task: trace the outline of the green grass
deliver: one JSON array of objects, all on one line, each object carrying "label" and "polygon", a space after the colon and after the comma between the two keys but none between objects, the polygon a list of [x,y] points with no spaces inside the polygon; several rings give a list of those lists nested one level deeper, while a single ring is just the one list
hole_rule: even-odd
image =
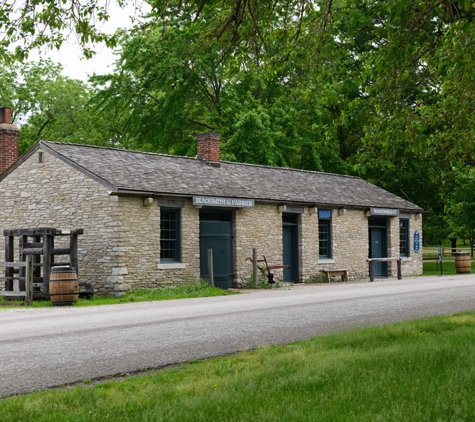
[{"label": "green grass", "polygon": [[472,312],[366,329],[322,337],[281,346],[262,347],[254,351],[187,364],[179,368],[162,370],[152,374],[131,377],[127,379],[40,392],[6,399],[0,402],[0,417],[2,421],[165,421],[169,422],[204,421],[286,421],[418,421],[475,421],[475,312]]},{"label": "green grass", "polygon": [[[134,290],[127,293],[123,296],[119,298],[108,296],[99,296],[95,295],[92,299],[80,299],[75,303],[71,305],[76,307],[93,306],[134,302],[152,301],[191,298],[218,296],[237,294],[236,292],[225,290],[215,287],[210,287],[207,280],[200,279],[187,282],[184,284],[151,290]],[[49,301],[41,301],[35,300],[32,305],[34,307],[50,307],[55,306]],[[24,305],[24,300],[19,301],[10,301],[5,303],[5,305],[14,306],[19,306]]]},{"label": "green grass", "polygon": [[[441,275],[441,267],[439,262],[433,261],[424,261],[423,264],[423,275],[428,276]],[[442,263],[443,275],[456,275],[455,262],[453,258],[451,259],[444,259]],[[475,265],[472,261],[471,272],[472,274],[475,273]]]},{"label": "green grass", "polygon": [[[440,263],[435,260],[438,258],[438,246],[424,246],[423,251],[423,255],[425,259],[429,258],[433,260],[423,262],[423,275],[433,276],[434,275],[441,275]],[[443,257],[442,270],[443,268],[443,275],[453,275],[457,274],[455,267],[455,257],[450,254],[450,244],[447,244],[445,250],[445,254]],[[457,251],[470,252],[470,246],[464,244],[461,248],[457,248]],[[475,273],[475,266],[473,262],[472,263],[471,273]]]}]

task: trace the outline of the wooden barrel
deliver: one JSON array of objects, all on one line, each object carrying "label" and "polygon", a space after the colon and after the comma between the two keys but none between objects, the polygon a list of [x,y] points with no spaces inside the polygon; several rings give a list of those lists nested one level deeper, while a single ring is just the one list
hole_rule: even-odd
[{"label": "wooden barrel", "polygon": [[455,264],[456,272],[459,274],[471,273],[471,258],[469,253],[467,252],[458,252],[460,253],[455,253]]},{"label": "wooden barrel", "polygon": [[51,272],[49,287],[50,299],[53,305],[60,306],[72,304],[78,300],[78,293],[79,289],[77,276],[75,268],[66,266],[60,266],[56,267],[52,267]]}]

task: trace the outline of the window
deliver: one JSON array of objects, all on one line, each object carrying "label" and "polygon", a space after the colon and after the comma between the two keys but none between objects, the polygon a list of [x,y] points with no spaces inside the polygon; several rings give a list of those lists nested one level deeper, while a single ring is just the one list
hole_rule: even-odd
[{"label": "window", "polygon": [[331,210],[319,210],[318,212],[319,218],[318,222],[319,230],[319,258],[332,258],[331,243]]},{"label": "window", "polygon": [[409,257],[410,248],[409,243],[409,220],[407,219],[400,219],[399,221],[400,235],[399,234],[400,240],[400,256],[403,257]]},{"label": "window", "polygon": [[178,209],[161,208],[160,213],[160,262],[178,262],[181,260],[180,251],[180,210]]}]

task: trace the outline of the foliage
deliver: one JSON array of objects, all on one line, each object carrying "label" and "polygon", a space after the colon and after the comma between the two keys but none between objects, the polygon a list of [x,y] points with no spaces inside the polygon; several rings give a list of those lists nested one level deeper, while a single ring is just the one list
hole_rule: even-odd
[{"label": "foliage", "polygon": [[451,191],[446,195],[445,202],[445,217],[451,231],[448,237],[453,237],[460,238],[471,241],[475,238],[475,170],[472,166],[464,169],[454,168],[452,173],[454,185]]},{"label": "foliage", "polygon": [[[103,33],[98,27],[109,19],[108,8],[109,0],[91,0],[85,1],[79,0],[59,1],[46,0],[24,1],[1,0],[0,5],[0,57],[2,61],[21,60],[26,59],[31,49],[45,46],[59,48],[71,32],[75,34],[83,47],[83,52],[86,57],[92,56],[95,52],[90,43],[104,42],[111,47],[115,45],[115,36]],[[128,1],[117,0],[117,4],[124,4]]]},{"label": "foliage", "polygon": [[166,31],[161,27],[138,33],[131,37],[125,34],[121,41],[122,50],[115,74],[93,78],[99,92],[95,100],[103,112],[120,113],[125,116],[124,143],[133,148],[174,154],[191,155],[196,153],[195,132],[216,131],[222,135],[222,158],[236,161],[347,173],[349,169],[334,146],[322,137],[324,106],[308,85],[314,83],[304,68],[307,63],[286,58],[295,47],[286,50],[278,43],[284,36],[276,33],[278,39],[270,43],[257,38],[230,45],[205,37],[209,22],[219,18],[220,13],[210,9],[205,20],[195,21],[185,15],[177,15],[166,20]]},{"label": "foliage", "polygon": [[473,345],[475,338],[475,314],[471,312],[346,332],[278,346],[264,346],[253,351],[201,361],[118,380],[91,381],[81,385],[7,398],[0,401],[0,413],[3,419],[11,422],[28,420],[41,421],[132,421],[241,421],[245,420],[274,421],[429,421],[470,420],[475,412],[473,389],[475,374],[475,352]]},{"label": "foliage", "polygon": [[97,113],[89,102],[92,91],[87,85],[80,81],[61,76],[62,67],[58,64],[54,64],[49,60],[43,60],[37,63],[30,62],[20,65],[0,66],[0,102],[4,105],[12,108],[12,120],[21,127],[19,143],[20,154],[24,152],[39,140],[114,146],[118,144],[120,140],[118,128],[111,119],[104,119]]},{"label": "foliage", "polygon": [[[122,31],[109,38],[100,33],[96,24],[107,19],[107,7],[98,0],[83,3],[73,0],[70,9],[58,1],[40,0],[20,6],[5,1],[0,18],[0,27],[4,32],[1,54],[8,56],[6,48],[22,38],[27,43],[13,54],[20,58],[34,45],[61,45],[66,27],[74,29],[87,49],[91,42],[106,40],[109,44],[120,43],[120,54],[114,74],[96,77],[93,103],[107,134],[91,132],[88,142],[182,155],[195,155],[195,132],[214,131],[222,134],[222,158],[259,164],[286,166],[339,173],[354,173],[401,196],[408,197],[431,213],[424,220],[425,239],[432,243],[453,233],[454,223],[445,213],[455,212],[460,181],[453,168],[464,172],[475,164],[474,148],[475,60],[473,45],[475,41],[474,2],[469,0],[443,0],[435,2],[420,0],[317,0],[263,1],[251,0],[160,0],[148,1],[152,11],[130,32]],[[70,130],[52,132],[57,139],[71,139]],[[43,108],[41,121],[35,123],[30,140],[47,117]],[[74,131],[73,139],[84,140],[84,133]],[[66,91],[77,90],[67,84]]]}]

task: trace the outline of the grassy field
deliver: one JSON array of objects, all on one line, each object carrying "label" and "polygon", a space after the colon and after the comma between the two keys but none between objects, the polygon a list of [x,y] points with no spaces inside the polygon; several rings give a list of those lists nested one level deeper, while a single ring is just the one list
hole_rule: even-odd
[{"label": "grassy field", "polygon": [[[426,276],[441,275],[441,264],[437,262],[433,261],[427,261],[423,263],[423,275]],[[442,262],[443,275],[453,275],[457,274],[456,271],[454,259],[450,260],[447,259]],[[475,273],[475,263],[472,263],[471,272],[472,274]]]},{"label": "grassy field", "polygon": [[[184,284],[152,290],[137,290],[126,293],[123,297],[99,296],[95,295],[92,299],[80,299],[71,305],[75,307],[108,305],[133,302],[166,300],[187,298],[208,297],[236,294],[236,292],[225,290],[215,287],[210,287],[206,280],[198,279]],[[31,306],[34,307],[50,307],[55,306],[48,300],[41,301],[35,300]],[[17,301],[7,301],[0,303],[0,305],[9,306],[20,306],[25,304],[22,299]]]},{"label": "grassy field", "polygon": [[92,383],[8,398],[0,402],[0,419],[7,422],[24,421],[192,421],[312,421],[475,421],[475,312],[396,324],[331,335],[281,346],[262,347],[254,351],[192,363],[150,374],[130,377],[124,380]]},{"label": "grassy field", "polygon": [[[423,275],[441,275],[441,270],[440,263],[437,262],[438,256],[438,246],[423,246],[423,253],[424,260],[423,267]],[[452,275],[456,274],[455,261],[455,256],[451,254],[452,249],[449,245],[445,245],[443,250],[442,259],[442,265],[443,275]],[[471,253],[471,249],[469,245],[464,245],[457,248],[457,252]],[[472,263],[471,273],[475,273],[475,266],[473,262]]]}]

